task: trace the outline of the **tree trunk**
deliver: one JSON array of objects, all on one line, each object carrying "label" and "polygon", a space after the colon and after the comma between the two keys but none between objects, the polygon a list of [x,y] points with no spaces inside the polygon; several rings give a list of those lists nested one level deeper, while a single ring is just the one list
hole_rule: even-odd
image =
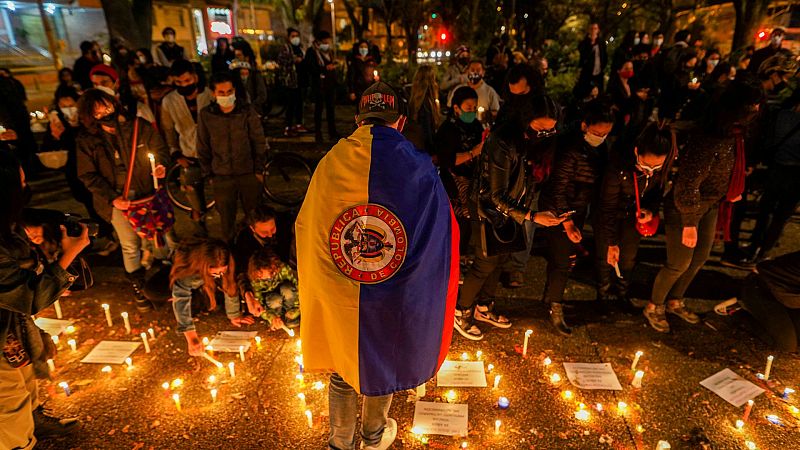
[{"label": "tree trunk", "polygon": [[406,35],[408,58],[410,65],[417,65],[417,48],[419,43],[418,34],[418,23],[411,23],[407,21],[404,21],[403,25]]},{"label": "tree trunk", "polygon": [[392,28],[392,23],[388,21],[385,21],[386,35],[386,45],[385,50],[387,62],[393,61],[393,48],[392,44],[393,38],[392,31],[391,26]]},{"label": "tree trunk", "polygon": [[349,1],[346,0],[343,2],[349,19],[357,37],[359,39],[361,38],[363,31],[360,21],[356,14],[356,6]]},{"label": "tree trunk", "polygon": [[756,32],[759,26],[767,14],[767,8],[769,4],[769,0],[733,0],[736,16],[736,20],[732,46],[732,50],[738,50],[753,44]]},{"label": "tree trunk", "polygon": [[[144,39],[141,34],[135,18],[131,6],[127,1],[111,0],[100,0],[102,5],[108,28],[110,40],[118,39],[125,45],[130,48],[148,47],[149,39]],[[148,15],[152,16],[152,8]]]},{"label": "tree trunk", "polygon": [[[153,8],[153,0],[132,0],[132,11],[143,43],[142,47],[146,48],[150,48],[152,44],[152,30]],[[193,18],[189,16],[189,20],[193,20]]]}]

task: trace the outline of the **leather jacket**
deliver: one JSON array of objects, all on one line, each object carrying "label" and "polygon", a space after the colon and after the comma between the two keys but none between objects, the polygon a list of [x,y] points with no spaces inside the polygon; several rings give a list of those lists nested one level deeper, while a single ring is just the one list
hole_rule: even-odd
[{"label": "leather jacket", "polygon": [[545,185],[539,200],[539,209],[545,211],[551,211],[558,215],[575,209],[580,217],[586,212],[590,204],[596,197],[607,156],[607,144],[603,143],[597,147],[592,147],[584,141],[582,132],[566,137],[560,144],[560,150],[550,179]]}]

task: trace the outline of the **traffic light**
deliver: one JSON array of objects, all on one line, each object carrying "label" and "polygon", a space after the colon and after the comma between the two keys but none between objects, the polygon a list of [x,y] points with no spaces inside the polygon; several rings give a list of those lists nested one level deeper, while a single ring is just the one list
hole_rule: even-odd
[{"label": "traffic light", "polygon": [[444,43],[447,41],[448,37],[448,35],[446,31],[444,30],[442,30],[440,34],[440,40]]},{"label": "traffic light", "polygon": [[437,13],[432,13],[431,15],[431,19],[436,19],[438,17]]}]

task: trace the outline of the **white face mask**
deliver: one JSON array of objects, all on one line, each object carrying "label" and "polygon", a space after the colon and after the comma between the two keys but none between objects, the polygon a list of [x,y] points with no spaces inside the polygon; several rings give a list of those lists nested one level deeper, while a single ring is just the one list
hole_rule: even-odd
[{"label": "white face mask", "polygon": [[775,36],[771,38],[771,42],[775,45],[781,45],[783,38],[782,36]]},{"label": "white face mask", "polygon": [[301,41],[299,37],[292,37],[290,41],[293,46],[299,46]]},{"label": "white face mask", "polygon": [[216,96],[216,101],[220,107],[228,108],[234,106],[236,98],[235,94],[232,94],[228,96]]},{"label": "white face mask", "polygon": [[77,107],[75,106],[69,106],[71,107],[66,107],[60,108],[60,110],[64,115],[67,120],[72,123],[76,122],[78,111]]},{"label": "white face mask", "polygon": [[607,137],[603,136],[597,136],[589,132],[585,132],[584,135],[584,139],[586,143],[593,147],[597,147],[603,143]]},{"label": "white face mask", "polygon": [[147,63],[147,58],[144,56],[139,56],[138,58],[140,62],[140,63],[145,64]]},{"label": "white face mask", "polygon": [[641,41],[641,39],[637,37],[633,40],[634,45],[639,45]]},{"label": "white face mask", "polygon": [[657,38],[659,39],[655,39],[654,43],[656,47],[660,47],[663,43],[663,39],[661,38]]},{"label": "white face mask", "polygon": [[708,64],[712,67],[716,67],[718,65],[719,61],[720,60],[708,60]]},{"label": "white face mask", "polygon": [[319,48],[321,51],[326,52],[330,49],[330,45],[328,44],[321,44],[320,43]]},{"label": "white face mask", "polygon": [[369,49],[363,48],[359,48],[359,51],[360,55],[365,57],[366,56],[369,54]]},{"label": "white face mask", "polygon": [[111,88],[104,86],[96,86],[96,90],[97,89],[107,94],[112,96],[116,96],[116,92]]}]

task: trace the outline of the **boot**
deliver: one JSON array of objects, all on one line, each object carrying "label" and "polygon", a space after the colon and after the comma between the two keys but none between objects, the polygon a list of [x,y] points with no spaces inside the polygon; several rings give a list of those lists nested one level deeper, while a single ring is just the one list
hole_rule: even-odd
[{"label": "boot", "polygon": [[570,336],[572,333],[572,329],[565,323],[562,303],[550,303],[550,320],[553,325],[560,334],[564,336]]},{"label": "boot", "polygon": [[58,438],[66,436],[77,430],[80,424],[79,420],[74,418],[66,419],[60,419],[49,415],[45,413],[44,409],[41,405],[34,410],[32,414],[34,422],[34,435],[39,440],[45,440],[51,438]]},{"label": "boot", "polygon": [[152,305],[148,299],[144,295],[145,276],[146,272],[144,268],[141,268],[136,271],[127,275],[134,291],[134,296],[137,310],[140,312],[146,312],[152,309]]}]

